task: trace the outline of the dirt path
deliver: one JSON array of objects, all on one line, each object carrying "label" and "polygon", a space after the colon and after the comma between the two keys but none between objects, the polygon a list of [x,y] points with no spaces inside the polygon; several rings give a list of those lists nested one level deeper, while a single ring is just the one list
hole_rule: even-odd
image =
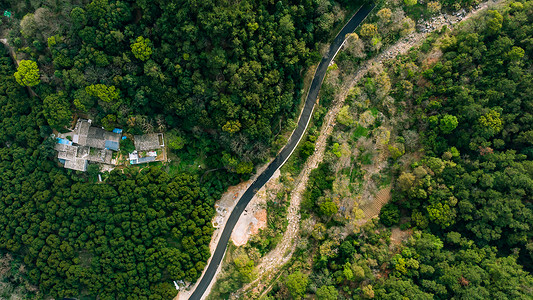
[{"label": "dirt path", "polygon": [[426,32],[415,32],[404,38],[388,48],[376,57],[369,60],[354,73],[352,77],[346,80],[347,83],[341,88],[342,92],[338,94],[331,108],[326,115],[316,143],[316,149],[313,155],[309,157],[297,179],[295,186],[291,194],[291,200],[288,212],[288,225],[282,239],[278,244],[276,248],[263,257],[256,268],[257,272],[257,276],[255,280],[241,288],[236,294],[241,294],[252,291],[254,295],[263,294],[268,291],[270,287],[261,283],[270,283],[275,277],[279,276],[278,272],[279,268],[289,261],[295,249],[294,243],[299,231],[299,224],[300,218],[299,209],[302,195],[305,190],[309,177],[310,172],[317,167],[319,163],[323,160],[327,139],[331,134],[336,122],[336,117],[338,113],[343,106],[347,95],[351,88],[353,88],[358,81],[366,75],[372,66],[394,58],[399,55],[407,53],[411,48],[420,45],[431,32],[435,30],[439,30],[445,25],[450,26],[458,22],[468,19],[473,16],[484,10],[491,5],[503,2],[503,0],[484,2],[476,9],[463,17],[456,17],[443,15],[435,18],[426,26]]}]

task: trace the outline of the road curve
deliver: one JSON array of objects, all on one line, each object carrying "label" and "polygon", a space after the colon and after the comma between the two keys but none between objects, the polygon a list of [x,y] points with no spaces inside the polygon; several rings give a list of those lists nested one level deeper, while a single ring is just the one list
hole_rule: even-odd
[{"label": "road curve", "polygon": [[223,258],[232,232],[240,216],[248,204],[256,193],[288,159],[300,141],[304,134],[312,115],[313,109],[317,99],[320,88],[328,67],[343,43],[346,35],[354,31],[370,12],[374,8],[374,4],[362,6],[337,35],[326,54],[322,59],[315,72],[297,127],[293,132],[288,142],[277,156],[249,187],[242,196],[234,208],[223,230],[214,253],[207,269],[189,300],[200,300],[211,282]]}]

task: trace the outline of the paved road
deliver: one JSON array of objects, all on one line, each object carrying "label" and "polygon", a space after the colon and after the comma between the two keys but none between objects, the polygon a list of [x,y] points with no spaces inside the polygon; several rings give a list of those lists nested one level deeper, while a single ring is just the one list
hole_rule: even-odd
[{"label": "paved road", "polygon": [[292,134],[287,145],[282,150],[274,160],[269,164],[267,168],[250,186],[242,196],[233,210],[224,228],[213,256],[204,275],[189,300],[200,300],[211,282],[223,258],[232,232],[240,216],[250,201],[256,193],[288,159],[296,147],[303,135],[311,118],[314,106],[316,102],[320,88],[328,67],[344,41],[346,34],[353,32],[358,25],[362,22],[374,7],[374,4],[361,7],[357,13],[353,16],[335,38],[327,53],[322,59],[316,70],[305,104],[296,128]]}]

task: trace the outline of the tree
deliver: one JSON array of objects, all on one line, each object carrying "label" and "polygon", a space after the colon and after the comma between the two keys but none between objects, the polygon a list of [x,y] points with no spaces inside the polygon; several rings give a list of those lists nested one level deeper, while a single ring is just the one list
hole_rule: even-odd
[{"label": "tree", "polygon": [[308,282],[308,276],[304,274],[300,271],[296,271],[296,272],[291,274],[286,278],[285,283],[292,297],[292,298],[297,300],[302,298],[305,294],[307,288]]},{"label": "tree", "polygon": [[403,191],[406,191],[410,189],[414,184],[416,178],[415,177],[412,173],[407,172],[403,172],[399,177],[397,180],[398,187]]},{"label": "tree", "polygon": [[40,82],[40,76],[38,67],[36,62],[28,60],[21,60],[19,66],[14,74],[16,80],[20,85],[25,86],[37,86]]},{"label": "tree", "polygon": [[349,111],[349,105],[346,105],[342,107],[337,116],[337,121],[341,124],[346,126],[350,126],[353,122],[353,119]]},{"label": "tree", "polygon": [[186,140],[175,130],[173,130],[166,133],[167,144],[170,149],[177,150],[182,150],[186,143]]},{"label": "tree", "polygon": [[70,109],[70,105],[67,100],[63,92],[59,92],[48,96],[43,100],[43,113],[50,127],[60,130],[68,126],[72,118],[72,113]]},{"label": "tree", "polygon": [[502,27],[503,21],[503,17],[498,11],[494,10],[490,10],[487,15],[488,19],[486,22],[488,30],[489,33],[494,34],[498,33]]},{"label": "tree", "polygon": [[114,86],[109,86],[102,84],[98,84],[94,85],[86,86],[85,90],[89,96],[94,96],[105,102],[109,102],[120,99],[119,98],[119,90]]},{"label": "tree", "polygon": [[136,58],[141,60],[144,61],[148,60],[152,53],[151,42],[148,38],[145,38],[141,36],[139,36],[134,43],[131,44],[132,53],[133,53]]},{"label": "tree", "polygon": [[427,5],[428,10],[432,13],[438,13],[441,9],[441,4],[437,1],[430,1],[432,2],[428,2]]},{"label": "tree", "polygon": [[445,114],[440,120],[440,127],[441,131],[445,134],[450,134],[458,125],[458,121],[456,117],[448,114]]},{"label": "tree", "polygon": [[328,285],[324,285],[318,289],[316,293],[318,300],[336,300],[338,297],[338,292],[334,286]]},{"label": "tree", "polygon": [[381,209],[379,217],[381,222],[386,226],[389,227],[398,224],[400,220],[400,212],[397,206],[391,203],[386,203]]},{"label": "tree", "polygon": [[235,133],[239,131],[241,127],[239,120],[229,120],[231,121],[227,121],[225,125],[222,128],[223,131],[230,133]]},{"label": "tree", "polygon": [[86,14],[84,9],[80,7],[76,7],[72,9],[70,13],[70,17],[72,22],[72,26],[75,28],[82,28],[86,25],[87,21]]},{"label": "tree", "polygon": [[362,37],[370,39],[370,38],[374,37],[377,33],[377,29],[376,25],[366,23],[362,25],[360,30],[360,34]]},{"label": "tree", "polygon": [[379,10],[377,14],[377,15],[382,23],[386,23],[390,22],[392,15],[392,11],[388,8],[384,8],[380,10]]},{"label": "tree", "polygon": [[321,203],[320,206],[320,213],[327,218],[329,218],[335,214],[337,213],[338,209],[337,205],[335,203],[328,199],[328,200]]}]

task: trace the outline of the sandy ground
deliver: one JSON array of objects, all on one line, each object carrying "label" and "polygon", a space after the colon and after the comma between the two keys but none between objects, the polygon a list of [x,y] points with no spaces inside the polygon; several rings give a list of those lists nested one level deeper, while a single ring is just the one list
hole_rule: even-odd
[{"label": "sandy ground", "polygon": [[265,228],[267,224],[267,218],[266,203],[268,198],[267,191],[274,189],[279,182],[280,171],[278,169],[272,177],[255,195],[247,206],[244,212],[240,217],[231,235],[231,239],[236,246],[241,246],[247,243],[251,235],[259,233],[259,229]]}]

